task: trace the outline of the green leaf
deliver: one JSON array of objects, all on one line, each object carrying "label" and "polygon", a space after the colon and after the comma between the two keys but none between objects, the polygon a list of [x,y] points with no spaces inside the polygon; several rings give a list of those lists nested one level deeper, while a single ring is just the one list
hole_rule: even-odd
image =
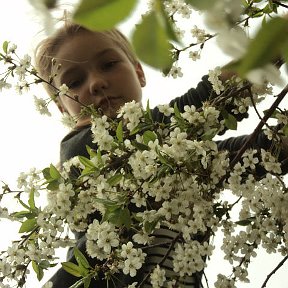
[{"label": "green leaf", "polygon": [[179,110],[176,101],[174,104],[174,111],[175,117],[179,118],[183,118],[182,117]]},{"label": "green leaf", "polygon": [[33,187],[29,193],[29,196],[28,203],[30,207],[32,210],[36,209],[35,202],[35,191]]},{"label": "green leaf", "polygon": [[73,21],[89,29],[94,30],[104,30],[113,28],[120,22],[127,18],[133,10],[137,2],[136,0],[82,0],[76,11],[74,13],[73,17]]},{"label": "green leaf", "polygon": [[88,261],[82,252],[76,247],[74,247],[74,255],[77,262],[79,266],[84,268],[88,271],[89,268],[92,268],[89,263]]},{"label": "green leaf", "polygon": [[132,221],[131,222],[131,217],[129,209],[126,206],[123,210],[122,208],[121,215],[121,224],[123,224],[126,228],[130,229]]},{"label": "green leaf", "polygon": [[[217,128],[212,128],[210,129],[203,134],[201,135],[201,139],[204,140],[212,140],[216,134],[217,134],[218,130]],[[236,122],[236,126],[237,128],[237,124]]]},{"label": "green leaf", "polygon": [[221,115],[222,115],[224,119],[224,123],[227,128],[232,130],[236,130],[237,128],[237,119],[233,115],[229,113],[224,109],[222,110],[221,111]]},{"label": "green leaf", "polygon": [[119,227],[122,225],[123,225],[128,228],[130,228],[131,224],[131,218],[129,209],[125,207],[126,208],[120,207],[115,208],[117,209],[106,209],[105,213],[103,217],[103,221],[107,221],[113,224],[118,227]]},{"label": "green leaf", "polygon": [[50,175],[52,179],[60,179],[61,177],[61,175],[57,169],[53,164],[50,164]]},{"label": "green leaf", "polygon": [[159,19],[163,24],[165,28],[167,35],[169,39],[178,43],[180,43],[180,42],[176,33],[173,25],[174,23],[169,16],[166,11],[163,1],[158,1],[157,0],[156,5],[153,6],[156,7],[156,11],[155,11],[158,15]]},{"label": "green leaf", "polygon": [[144,225],[145,232],[149,234],[151,234],[154,230],[158,222],[158,220],[154,220],[156,221],[150,222],[146,221]]},{"label": "green leaf", "polygon": [[44,275],[43,269],[38,265],[38,263],[33,260],[32,261],[32,267],[35,272],[37,276],[37,278],[40,282],[41,281]]},{"label": "green leaf", "polygon": [[[82,276],[81,272],[81,268],[75,264],[71,262],[62,262],[61,264],[63,269],[67,272],[77,277],[81,277]],[[76,286],[74,287],[79,287],[77,286]]]},{"label": "green leaf", "polygon": [[95,198],[95,202],[96,201],[102,204],[106,207],[115,207],[116,210],[118,208],[120,204],[116,201],[111,200],[107,199]]},{"label": "green leaf", "polygon": [[42,260],[39,264],[38,262],[39,267],[43,268],[41,269],[46,269],[50,267],[53,267],[54,265],[53,263],[52,266],[48,260]]},{"label": "green leaf", "polygon": [[4,41],[2,45],[2,48],[5,53],[6,55],[8,51],[8,49],[9,42],[8,41]]},{"label": "green leaf", "polygon": [[91,159],[92,158],[94,157],[98,154],[94,151],[96,150],[94,150],[90,147],[87,145],[86,144],[86,149]]},{"label": "green leaf", "polygon": [[43,168],[42,173],[43,175],[46,180],[50,180],[51,179],[50,172],[50,168],[48,167],[44,169]]},{"label": "green leaf", "polygon": [[122,143],[123,141],[123,124],[122,119],[118,124],[116,131],[116,136],[119,142]]},{"label": "green leaf", "polygon": [[146,109],[144,114],[146,119],[152,120],[153,122],[152,111],[151,113],[149,98],[147,101]]},{"label": "green leaf", "polygon": [[84,168],[88,168],[92,169],[96,168],[93,162],[86,157],[82,156],[78,156],[78,158],[80,162],[81,163],[86,167]]},{"label": "green leaf", "polygon": [[131,144],[137,149],[141,151],[148,150],[150,150],[149,146],[142,143],[136,142],[138,141],[131,141]]},{"label": "green leaf", "polygon": [[116,174],[110,177],[107,181],[109,185],[113,186],[117,185],[120,181],[122,179],[123,175],[119,173]]},{"label": "green leaf", "polygon": [[143,135],[143,140],[146,145],[151,141],[153,142],[157,139],[157,135],[152,131],[148,130],[144,132]]},{"label": "green leaf", "polygon": [[59,188],[59,182],[58,180],[54,180],[52,181],[48,184],[46,188],[51,191],[56,190]]},{"label": "green leaf", "polygon": [[228,114],[228,117],[224,119],[225,123],[224,121],[226,127],[229,129],[233,130],[237,130],[237,120],[232,114]]},{"label": "green leaf", "polygon": [[242,76],[245,76],[246,73],[251,70],[262,66],[272,61],[279,56],[282,50],[284,44],[287,48],[288,36],[288,19],[278,17],[273,19],[262,25],[262,28],[258,32],[255,37],[250,43],[247,50],[246,55],[244,56],[237,69],[238,73]]},{"label": "green leaf", "polygon": [[31,218],[33,219],[28,219],[23,222],[19,230],[19,233],[23,233],[32,231],[36,226],[37,224],[37,222],[35,218]]},{"label": "green leaf", "polygon": [[136,28],[132,36],[132,42],[135,49],[136,53],[143,62],[155,68],[160,69],[166,69],[171,66],[172,58],[172,53],[170,52],[171,46],[169,42],[169,35],[164,24],[159,15],[153,11],[148,14],[144,15],[141,23],[136,25]]},{"label": "green leaf", "polygon": [[243,220],[236,221],[235,224],[242,226],[247,226],[253,222],[255,221],[255,217],[251,217]]},{"label": "green leaf", "polygon": [[88,274],[88,276],[84,278],[84,288],[89,288],[90,287],[91,279],[92,281],[92,276],[89,276]]},{"label": "green leaf", "polygon": [[29,218],[34,217],[36,216],[34,212],[33,214],[30,210],[26,211],[28,210],[22,210],[24,211],[20,211],[12,213],[11,216],[17,218],[25,218],[23,217]]}]

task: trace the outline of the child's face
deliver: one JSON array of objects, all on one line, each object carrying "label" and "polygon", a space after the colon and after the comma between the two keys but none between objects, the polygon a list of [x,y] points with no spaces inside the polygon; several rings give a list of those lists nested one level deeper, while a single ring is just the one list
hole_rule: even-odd
[{"label": "child's face", "polygon": [[[85,105],[93,104],[97,108],[101,108],[104,114],[110,117],[115,117],[118,110],[124,103],[134,100],[140,103],[142,96],[142,89],[145,85],[145,80],[144,73],[140,64],[132,64],[124,52],[114,41],[103,35],[96,33],[81,31],[72,38],[67,39],[65,43],[61,45],[55,57],[57,64],[61,64],[61,68],[54,80],[55,84],[58,88],[65,83],[69,88],[69,96],[77,96],[80,102]],[[81,110],[81,104],[65,96],[61,96],[59,100],[61,111],[67,111],[70,115],[74,116],[79,114]],[[86,124],[89,120],[89,116],[80,118],[77,124],[79,126]]]}]

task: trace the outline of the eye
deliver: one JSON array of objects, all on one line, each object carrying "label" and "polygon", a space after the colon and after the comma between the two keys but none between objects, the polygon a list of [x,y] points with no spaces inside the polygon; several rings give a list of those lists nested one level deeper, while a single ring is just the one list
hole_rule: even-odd
[{"label": "eye", "polygon": [[111,69],[119,63],[119,61],[117,60],[112,60],[110,61],[104,62],[102,66],[102,69],[105,71]]},{"label": "eye", "polygon": [[67,85],[69,89],[75,89],[81,85],[82,84],[82,80],[80,79],[74,79],[69,81],[68,81]]}]

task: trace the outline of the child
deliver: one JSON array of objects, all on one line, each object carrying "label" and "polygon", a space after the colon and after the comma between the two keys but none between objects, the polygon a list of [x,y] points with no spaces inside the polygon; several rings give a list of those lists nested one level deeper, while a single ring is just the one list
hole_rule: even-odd
[{"label": "child", "polygon": [[[61,112],[66,112],[77,118],[76,128],[61,141],[61,164],[75,156],[80,155],[89,157],[86,146],[96,149],[96,145],[92,142],[90,117],[80,113],[83,106],[92,104],[106,115],[113,118],[120,107],[127,102],[134,100],[140,103],[142,96],[142,88],[146,84],[144,72],[128,41],[119,31],[114,29],[102,32],[93,32],[75,24],[67,23],[64,27],[58,30],[56,34],[42,42],[37,51],[36,62],[39,73],[45,79],[49,79],[53,74],[52,83],[46,87],[52,98],[56,91],[53,87],[60,88],[64,83],[69,87],[69,96],[59,96],[55,101]],[[163,245],[155,249],[146,250],[147,256],[144,267],[138,273],[136,278],[131,279],[125,275],[117,275],[118,281],[105,281],[101,272],[98,279],[93,279],[89,287],[126,287],[134,281],[141,282],[141,276],[145,275],[154,264],[164,256],[169,247]],[[193,105],[198,108],[213,95],[211,85],[205,75],[195,89],[190,89],[186,94],[171,101],[170,106],[176,104],[182,113],[185,105]],[[64,288],[72,285],[79,279],[60,269],[51,279],[54,288]],[[238,151],[249,136],[242,136],[217,142],[219,150],[228,150],[232,153]],[[201,279],[202,271],[187,277],[180,287],[201,287]],[[261,132],[253,143],[253,147],[268,149],[272,143]],[[77,241],[77,247],[85,254],[85,233],[75,233]],[[160,232],[163,242],[176,236],[167,227]],[[174,278],[172,262],[168,257],[165,262],[168,277]],[[151,110],[154,121],[161,121],[164,115],[155,107]],[[72,251],[68,255],[68,261],[75,261]],[[222,72],[222,81],[229,77],[229,73]],[[94,258],[90,260],[92,266],[98,263]],[[238,121],[247,116],[246,114],[240,114]],[[280,154],[280,161],[284,159],[283,150]],[[151,287],[147,282],[144,287]]]}]

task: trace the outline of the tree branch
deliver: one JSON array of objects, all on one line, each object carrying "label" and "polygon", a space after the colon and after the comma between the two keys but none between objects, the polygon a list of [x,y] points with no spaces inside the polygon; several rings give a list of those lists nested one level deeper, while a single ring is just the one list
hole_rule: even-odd
[{"label": "tree branch", "polygon": [[244,144],[233,159],[232,160],[230,164],[230,168],[233,168],[238,161],[239,161],[241,157],[248,147],[250,147],[261,130],[267,121],[272,115],[278,106],[284,98],[288,92],[288,85],[286,85],[284,89],[278,94],[276,99],[257,126],[254,131],[248,138]]},{"label": "tree branch", "polygon": [[266,287],[266,285],[269,280],[272,276],[274,274],[278,271],[276,270],[279,270],[287,260],[288,259],[288,255],[283,258],[285,259],[282,259],[280,263],[275,267],[276,268],[272,270],[271,273],[268,274],[266,278],[266,279],[261,287],[262,288]]},{"label": "tree branch", "polygon": [[271,1],[276,4],[285,8],[288,8],[288,5],[284,4],[280,1],[274,0]]}]

